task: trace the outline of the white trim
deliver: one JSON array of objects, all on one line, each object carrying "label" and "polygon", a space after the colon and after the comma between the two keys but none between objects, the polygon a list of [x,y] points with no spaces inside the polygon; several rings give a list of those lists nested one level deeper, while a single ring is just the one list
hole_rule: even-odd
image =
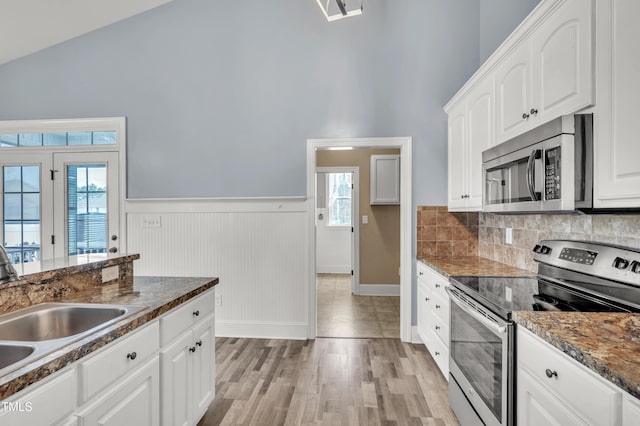
[{"label": "white trim", "polygon": [[424,344],[418,333],[417,326],[412,326],[411,333],[412,334],[411,343],[416,344]]},{"label": "white trim", "polygon": [[317,273],[322,274],[351,274],[351,265],[324,265],[321,267],[317,267]]},{"label": "white trim", "polygon": [[301,323],[272,322],[250,321],[215,321],[215,333],[216,337],[258,338],[267,339],[280,339],[303,340],[307,340],[307,323]]},{"label": "white trim", "polygon": [[412,263],[413,265],[412,246],[414,232],[412,228],[412,137],[393,137],[391,138],[359,138],[329,139],[307,139],[307,175],[308,223],[309,250],[308,259],[309,264],[308,289],[308,337],[312,339],[316,337],[315,246],[315,213],[313,195],[315,190],[316,150],[320,148],[328,148],[334,146],[350,146],[356,148],[382,149],[387,148],[395,149],[400,148],[401,162],[400,247],[400,336],[402,341],[411,342]]},{"label": "white trim", "polygon": [[360,284],[360,295],[367,296],[400,296],[400,284]]},{"label": "white trim", "polygon": [[[360,234],[359,228],[360,224],[359,220],[360,182],[360,170],[359,166],[351,166],[347,167],[316,167],[315,173],[353,173],[352,208],[352,225],[354,229],[351,241],[351,269],[344,273],[353,273],[351,280],[351,289],[353,294],[360,295],[360,260],[359,256]],[[317,200],[314,195],[313,200],[314,206]],[[327,229],[331,230],[334,227],[328,226]],[[316,270],[316,272],[322,273],[322,270]],[[313,193],[315,195],[315,187]]]},{"label": "white trim", "polygon": [[307,212],[308,206],[305,198],[298,197],[292,198],[275,198],[245,198],[241,199],[195,198],[171,199],[127,199],[124,204],[124,211],[127,213],[180,213],[191,212],[195,213],[250,212]]}]

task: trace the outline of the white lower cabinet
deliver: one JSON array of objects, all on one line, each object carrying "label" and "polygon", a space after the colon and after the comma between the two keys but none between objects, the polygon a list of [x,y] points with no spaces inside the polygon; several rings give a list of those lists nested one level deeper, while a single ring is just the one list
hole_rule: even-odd
[{"label": "white lower cabinet", "polygon": [[2,402],[0,406],[0,425],[7,426],[32,425],[56,425],[66,420],[77,407],[77,379],[76,370],[73,366],[65,368],[39,383],[27,389]]},{"label": "white lower cabinet", "polygon": [[79,426],[99,425],[110,426],[132,425],[141,426],[153,426],[159,424],[159,364],[158,357],[156,354],[147,362],[139,366],[123,380],[93,402],[77,414]]},{"label": "white lower cabinet", "polygon": [[449,284],[449,280],[419,261],[417,267],[418,274],[417,293],[418,297],[417,304],[417,332],[444,376],[448,381],[449,373],[449,326],[450,322],[449,315],[450,301],[445,289]]},{"label": "white lower cabinet", "polygon": [[214,396],[215,358],[214,315],[211,314],[201,320],[192,328],[188,329],[160,352],[162,376],[162,411],[161,416],[163,425],[191,425],[196,424],[206,411]]},{"label": "white lower cabinet", "polygon": [[[622,397],[625,393],[590,370],[522,327],[517,327],[517,370],[516,374],[517,392],[517,425],[522,426],[555,425],[561,426],[570,425],[616,426],[620,425],[622,416],[621,409]],[[637,418],[633,424],[639,424]]]},{"label": "white lower cabinet", "polygon": [[54,426],[125,425],[196,425],[215,397],[215,341],[214,288],[175,308],[168,313],[57,372],[0,403],[0,426],[44,425]]},{"label": "white lower cabinet", "polygon": [[623,401],[622,418],[622,426],[635,426],[640,424],[640,400],[629,395],[624,395]]}]

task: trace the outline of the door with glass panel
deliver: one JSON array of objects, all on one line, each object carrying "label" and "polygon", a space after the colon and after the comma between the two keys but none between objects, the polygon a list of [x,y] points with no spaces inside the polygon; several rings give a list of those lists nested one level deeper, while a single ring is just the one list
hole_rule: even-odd
[{"label": "door with glass panel", "polygon": [[3,153],[0,159],[0,190],[2,194],[0,201],[0,209],[2,220],[0,231],[1,240],[13,264],[38,261],[42,259],[53,257],[53,250],[51,242],[46,236],[52,235],[53,221],[52,183],[49,176],[52,159],[51,155]]},{"label": "door with glass panel", "polygon": [[113,152],[97,152],[93,153],[57,153],[53,154],[54,190],[56,197],[54,201],[55,233],[56,238],[54,246],[55,257],[61,257],[95,253],[116,253],[120,251],[119,234],[119,202],[120,194],[119,185],[118,154]]}]

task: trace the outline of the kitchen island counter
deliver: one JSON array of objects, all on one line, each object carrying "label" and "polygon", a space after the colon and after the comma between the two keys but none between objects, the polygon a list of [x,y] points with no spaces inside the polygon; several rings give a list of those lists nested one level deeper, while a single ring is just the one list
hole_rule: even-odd
[{"label": "kitchen island counter", "polygon": [[144,306],[144,309],[134,314],[67,345],[60,349],[0,377],[0,401],[39,381],[70,364],[90,354],[115,340],[152,321],[163,314],[213,287],[219,283],[218,278],[168,277],[134,277],[132,286],[120,286],[117,281],[113,284],[93,288],[92,292],[87,288],[80,292],[72,292],[66,297],[62,297],[55,301],[64,302],[98,303],[122,305]]}]

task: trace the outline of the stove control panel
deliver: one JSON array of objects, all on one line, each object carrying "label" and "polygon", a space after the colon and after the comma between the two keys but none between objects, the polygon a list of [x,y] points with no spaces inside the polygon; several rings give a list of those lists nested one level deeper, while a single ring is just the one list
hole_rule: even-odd
[{"label": "stove control panel", "polygon": [[597,252],[588,250],[584,250],[575,248],[570,248],[564,247],[561,251],[559,258],[563,260],[569,261],[575,263],[587,265],[593,265],[598,254]]}]

